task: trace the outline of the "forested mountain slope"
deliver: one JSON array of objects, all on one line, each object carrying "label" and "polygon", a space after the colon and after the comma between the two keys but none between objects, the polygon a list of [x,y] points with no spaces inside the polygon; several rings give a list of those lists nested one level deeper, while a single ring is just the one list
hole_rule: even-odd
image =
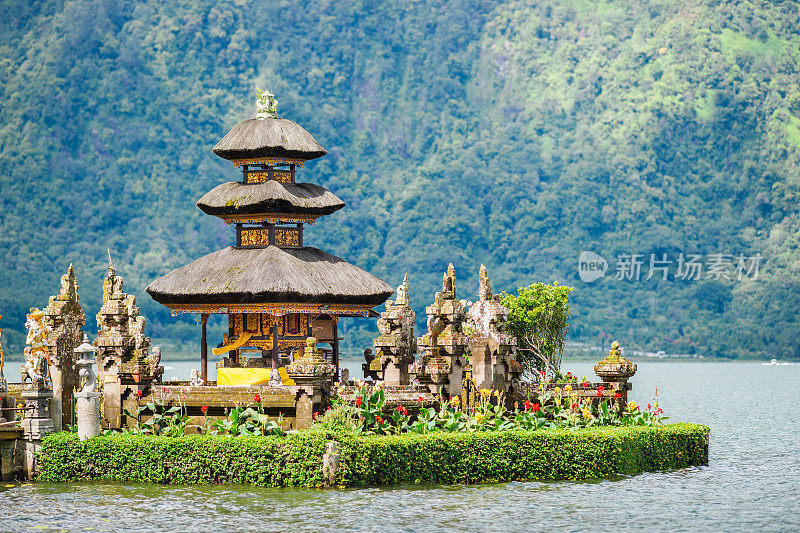
[{"label": "forested mountain slope", "polygon": [[[486,263],[496,291],[552,279],[575,286],[572,339],[607,344],[612,336],[624,345],[728,357],[799,357],[800,206],[800,14],[794,2],[548,2],[455,0],[434,2],[326,1],[293,2],[76,0],[55,2],[5,1],[0,6],[0,309],[5,341],[21,351],[23,317],[29,306],[43,306],[69,263],[74,262],[92,331],[108,250],[129,291],[137,295],[155,342],[195,341],[199,330],[191,318],[174,319],[143,292],[149,282],[168,271],[232,242],[233,230],[193,206],[207,190],[236,176],[234,168],[209,150],[232,125],[254,114],[254,87],[270,88],[279,99],[281,115],[302,124],[330,153],[305,167],[298,178],[328,187],[349,205],[306,231],[306,243],[332,252],[396,285],[409,272],[412,304],[421,318],[450,260],[456,265],[460,296],[474,299],[479,264]],[[650,255],[675,261],[680,254],[762,256],[758,277],[675,280],[675,262],[667,276],[646,280]],[[598,253],[610,263],[605,277],[588,283],[578,278],[578,255],[584,250]],[[624,252],[644,257],[641,280],[615,279],[615,262]],[[370,321],[350,321],[349,347],[360,349],[377,330]]]}]

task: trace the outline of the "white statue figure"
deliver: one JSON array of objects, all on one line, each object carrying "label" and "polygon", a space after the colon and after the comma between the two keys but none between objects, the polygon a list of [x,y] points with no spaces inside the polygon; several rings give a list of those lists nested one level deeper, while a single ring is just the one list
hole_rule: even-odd
[{"label": "white statue figure", "polygon": [[49,375],[48,368],[50,364],[48,332],[43,322],[44,312],[36,308],[32,308],[27,316],[26,325],[28,332],[26,340],[25,357],[25,364],[21,366],[22,382],[30,381],[34,389],[38,384],[45,385],[46,377]]},{"label": "white statue figure", "polygon": [[190,372],[190,385],[194,387],[201,386],[205,385],[203,380],[202,380],[200,371],[194,368],[192,368]]}]

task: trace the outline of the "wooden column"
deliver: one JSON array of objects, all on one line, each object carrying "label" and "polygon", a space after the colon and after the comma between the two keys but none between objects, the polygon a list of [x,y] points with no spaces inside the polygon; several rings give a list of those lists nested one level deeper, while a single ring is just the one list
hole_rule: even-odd
[{"label": "wooden column", "polygon": [[332,354],[332,363],[335,367],[335,373],[334,380],[338,382],[339,376],[339,349],[338,326],[338,322],[333,316],[333,325],[332,329],[333,331]]},{"label": "wooden column", "polygon": [[272,346],[271,355],[272,363],[271,367],[273,371],[277,370],[279,361],[278,338],[278,328],[277,321],[283,317],[278,316],[274,317],[272,332]]},{"label": "wooden column", "polygon": [[203,380],[203,384],[207,384],[208,349],[207,342],[207,321],[209,317],[209,314],[201,313],[201,379]]}]

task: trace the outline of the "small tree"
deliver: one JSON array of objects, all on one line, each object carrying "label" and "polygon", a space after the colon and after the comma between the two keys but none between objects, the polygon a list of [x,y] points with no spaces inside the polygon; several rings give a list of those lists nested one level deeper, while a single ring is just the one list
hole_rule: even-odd
[{"label": "small tree", "polygon": [[545,371],[550,377],[559,373],[570,316],[568,297],[573,288],[559,285],[556,281],[551,285],[535,283],[527,287],[520,287],[516,297],[503,292],[501,301],[509,310],[507,330],[517,338],[518,348],[517,358],[527,376],[537,376],[539,371]]}]

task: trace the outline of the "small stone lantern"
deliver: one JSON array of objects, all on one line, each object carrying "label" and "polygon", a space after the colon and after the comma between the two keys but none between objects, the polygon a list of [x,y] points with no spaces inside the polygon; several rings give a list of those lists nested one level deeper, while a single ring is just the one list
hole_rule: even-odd
[{"label": "small stone lantern", "polygon": [[626,359],[622,356],[619,343],[615,340],[611,345],[611,349],[606,357],[595,364],[594,369],[595,373],[605,382],[612,384],[612,389],[620,393],[622,397],[622,401],[627,402],[627,391],[631,389],[628,383],[628,379],[636,373],[637,365]]},{"label": "small stone lantern", "polygon": [[82,390],[74,393],[76,400],[76,408],[78,432],[79,439],[84,440],[98,435],[100,430],[100,423],[99,400],[101,393],[96,391],[97,383],[97,377],[93,369],[96,359],[96,348],[89,343],[88,335],[84,334],[83,341],[74,351]]}]

